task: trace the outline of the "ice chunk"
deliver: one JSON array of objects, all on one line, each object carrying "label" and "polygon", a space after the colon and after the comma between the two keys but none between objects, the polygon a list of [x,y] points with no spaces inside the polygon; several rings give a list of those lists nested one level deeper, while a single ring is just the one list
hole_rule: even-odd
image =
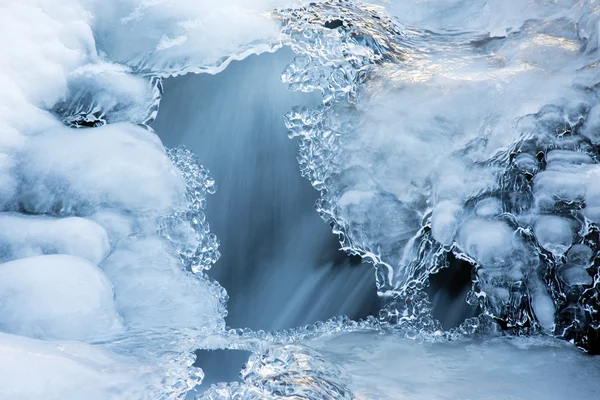
[{"label": "ice chunk", "polygon": [[522,171],[533,175],[538,172],[539,166],[539,162],[533,155],[526,153],[520,153],[514,160],[514,165]]},{"label": "ice chunk", "polygon": [[159,87],[155,84],[157,81],[133,75],[131,69],[121,65],[105,62],[100,62],[80,67],[71,72],[68,77],[68,92],[63,100],[54,105],[52,110],[60,116],[63,121],[72,126],[86,126],[91,127],[104,125],[106,123],[124,122],[149,123],[153,120],[152,115],[157,109],[161,94]]},{"label": "ice chunk", "polygon": [[118,212],[118,210],[108,209],[99,209],[98,211],[89,217],[89,218],[97,223],[107,231],[113,245],[115,244],[139,231],[140,228],[138,224],[138,230],[134,229],[135,222],[135,218],[132,216],[125,213]]},{"label": "ice chunk", "polygon": [[534,184],[533,189],[536,201],[541,208],[551,208],[558,202],[562,201],[567,202],[574,202],[584,200],[587,188],[585,179],[582,175],[583,171],[563,170],[547,170],[539,173],[534,177]]},{"label": "ice chunk", "polygon": [[559,168],[561,164],[571,164],[575,165],[582,164],[592,164],[593,162],[592,158],[587,154],[575,151],[563,150],[554,150],[549,152],[546,156],[547,165],[546,169],[554,169],[555,165]]},{"label": "ice chunk", "polygon": [[0,394],[0,398],[18,400],[22,399],[73,400],[81,399],[92,400],[114,400],[147,398],[153,379],[160,378],[159,371],[147,366],[144,366],[96,347],[74,342],[60,342],[42,341],[8,334],[0,333]]},{"label": "ice chunk", "polygon": [[600,144],[600,105],[595,105],[590,111],[587,120],[583,129],[582,134],[589,138],[594,144]]},{"label": "ice chunk", "polygon": [[157,237],[147,237],[125,242],[113,252],[101,266],[115,286],[117,306],[128,326],[146,328],[167,328],[188,327],[212,332],[223,323],[224,306],[221,302],[225,294],[221,287],[200,276],[194,276],[182,270],[180,262],[169,251],[170,247],[162,240]]},{"label": "ice chunk", "polygon": [[487,198],[479,201],[476,205],[474,210],[476,215],[479,217],[490,218],[499,215],[502,211],[502,205],[500,201],[496,198]]},{"label": "ice chunk", "polygon": [[573,243],[573,225],[568,219],[556,216],[546,215],[541,217],[535,222],[534,231],[537,239],[542,247],[556,255],[561,255],[565,253]]},{"label": "ice chunk", "polygon": [[560,273],[563,280],[569,285],[588,285],[593,283],[593,277],[588,273],[587,268],[591,267],[592,261],[594,254],[592,249],[586,245],[582,244],[574,244],[567,253],[566,258],[566,264],[561,268]]},{"label": "ice chunk", "polygon": [[99,264],[106,256],[110,249],[109,239],[107,233],[101,226],[94,222],[83,218],[71,217],[62,219],[40,216],[29,216],[13,213],[0,213],[0,246],[2,250],[0,254],[0,261],[9,261],[14,259],[46,254],[64,254],[76,256],[83,258],[94,264]]},{"label": "ice chunk", "polygon": [[[215,73],[226,67],[231,56],[235,59],[240,59],[246,55],[271,49],[269,42],[276,44],[280,29],[278,22],[267,13],[279,6],[288,6],[299,1],[295,0],[227,0],[217,3],[206,1],[191,2],[184,0],[171,0],[166,7],[163,1],[126,0],[108,4],[104,2],[96,2],[90,10],[95,16],[93,27],[98,39],[98,45],[113,60],[127,64],[139,70],[160,75],[180,74],[191,71],[207,71]],[[127,37],[126,41],[121,39]]]},{"label": "ice chunk", "polygon": [[554,316],[556,309],[551,297],[547,293],[545,288],[539,283],[536,288],[532,292],[532,297],[531,304],[537,320],[545,331],[552,334],[554,327]]},{"label": "ice chunk", "polygon": [[592,221],[598,223],[600,222],[600,185],[598,181],[598,170],[595,170],[594,173],[589,175],[590,180],[587,185],[585,194],[586,204],[584,211],[585,216]]},{"label": "ice chunk", "polygon": [[574,244],[570,249],[567,254],[566,260],[568,265],[573,266],[577,266],[583,268],[588,268],[593,258],[594,254],[592,249],[586,245],[582,244]]},{"label": "ice chunk", "polygon": [[27,258],[0,264],[0,331],[47,339],[76,339],[83,340],[118,332],[121,328],[121,319],[114,307],[112,284],[98,267],[83,259],[67,255],[47,255]]},{"label": "ice chunk", "polygon": [[460,228],[458,241],[465,251],[476,260],[484,265],[489,267],[500,266],[508,262],[517,244],[513,231],[505,223],[498,221],[489,221],[478,219],[468,219]]},{"label": "ice chunk", "polygon": [[444,245],[449,245],[453,242],[458,223],[458,218],[463,208],[459,204],[448,201],[441,201],[435,208],[432,215],[432,230],[433,238]]},{"label": "ice chunk", "polygon": [[567,266],[562,269],[560,273],[562,278],[567,284],[572,286],[585,285],[590,285],[593,283],[593,279],[591,275],[583,268],[578,266],[571,267]]},{"label": "ice chunk", "polygon": [[65,214],[90,214],[100,205],[115,207],[133,211],[155,214],[163,214],[186,203],[185,184],[181,175],[168,158],[158,138],[152,133],[142,128],[127,124],[111,124],[100,128],[80,130],[64,128],[41,135],[32,140],[21,165],[24,181],[20,194],[23,207],[29,212]]}]

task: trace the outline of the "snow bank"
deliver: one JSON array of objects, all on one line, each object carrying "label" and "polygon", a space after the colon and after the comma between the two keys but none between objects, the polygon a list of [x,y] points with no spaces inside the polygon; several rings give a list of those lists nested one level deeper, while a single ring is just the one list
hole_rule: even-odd
[{"label": "snow bank", "polygon": [[87,261],[77,257],[64,255],[47,255],[27,258],[0,264],[0,331],[45,339],[71,339],[84,340],[107,335],[121,330],[121,319],[114,306],[112,285],[106,276],[99,268]]}]

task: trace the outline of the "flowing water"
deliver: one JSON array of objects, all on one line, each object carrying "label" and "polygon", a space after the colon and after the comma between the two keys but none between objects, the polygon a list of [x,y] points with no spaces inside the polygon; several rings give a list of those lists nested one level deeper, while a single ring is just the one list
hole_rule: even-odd
[{"label": "flowing water", "polygon": [[594,400],[600,398],[600,148],[600,3],[596,0],[234,0],[23,0],[0,2],[0,314],[0,398],[26,399],[380,400],[391,399],[458,400]]},{"label": "flowing water", "polygon": [[199,156],[201,163],[210,170],[218,185],[216,193],[210,198],[206,210],[211,229],[221,241],[221,258],[209,272],[229,293],[227,322],[231,327],[270,330],[286,329],[328,319],[337,315],[348,315],[353,320],[377,313],[379,307],[372,268],[338,250],[339,244],[329,227],[315,212],[314,205],[318,195],[306,180],[300,176],[296,160],[297,144],[288,138],[283,115],[296,105],[315,106],[321,101],[317,94],[290,92],[278,76],[295,55],[288,48],[272,54],[264,54],[233,63],[219,75],[188,75],[167,79],[164,83],[165,92],[157,119],[152,125],[167,147],[186,146]]}]

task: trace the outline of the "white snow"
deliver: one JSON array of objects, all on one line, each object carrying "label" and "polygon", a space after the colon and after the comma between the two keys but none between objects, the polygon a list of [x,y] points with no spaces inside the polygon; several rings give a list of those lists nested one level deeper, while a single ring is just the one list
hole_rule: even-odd
[{"label": "white snow", "polygon": [[107,335],[121,331],[121,319],[114,306],[112,285],[103,272],[96,266],[81,258],[65,255],[45,255],[22,259],[0,264],[0,331],[45,339],[63,339],[84,340]]},{"label": "white snow", "polygon": [[154,134],[142,128],[127,124],[113,124],[91,130],[75,130],[65,128],[37,136],[27,148],[21,165],[24,183],[19,196],[25,209],[31,212],[41,213],[56,212],[63,214],[77,213],[82,214],[92,213],[99,205],[119,208],[140,213],[165,214],[170,210],[185,206],[185,185],[179,172],[167,157],[160,142]]},{"label": "white snow", "polygon": [[147,398],[152,381],[158,374],[153,369],[95,347],[75,342],[57,342],[37,340],[8,334],[0,333],[0,398],[15,400],[43,399],[50,400],[80,399],[93,400],[114,400]]},{"label": "white snow", "polygon": [[97,265],[108,255],[110,248],[108,235],[104,228],[92,221],[79,217],[57,218],[38,216],[27,216],[14,213],[0,213],[0,247],[3,251],[0,255],[0,260],[5,261],[39,255],[50,254],[66,254],[83,258]]}]

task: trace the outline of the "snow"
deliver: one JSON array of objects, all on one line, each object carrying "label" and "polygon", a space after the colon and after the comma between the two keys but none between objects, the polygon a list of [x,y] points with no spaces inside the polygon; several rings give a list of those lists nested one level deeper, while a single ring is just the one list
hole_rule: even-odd
[{"label": "snow", "polygon": [[45,254],[64,254],[76,256],[85,259],[94,264],[99,264],[108,254],[110,250],[109,238],[105,228],[92,221],[78,217],[56,218],[41,216],[28,216],[15,213],[0,213],[0,224],[3,228],[0,232],[0,246],[3,250],[0,256],[0,260],[5,261]]},{"label": "snow", "polygon": [[85,340],[118,332],[122,329],[121,319],[114,306],[112,285],[103,272],[96,266],[81,258],[67,255],[45,255],[16,260],[0,264],[0,331],[45,339]]},{"label": "snow", "polygon": [[42,398],[50,400],[78,399],[101,400],[115,400],[139,398],[145,398],[152,383],[151,373],[159,372],[96,347],[75,342],[64,342],[42,341],[4,333],[0,334],[0,398],[19,400]]},{"label": "snow", "polygon": [[[160,0],[25,0],[0,3],[0,227],[0,396],[8,398],[150,398],[147,380],[160,381],[159,398],[172,388],[195,384],[189,363],[192,345],[168,336],[140,342],[129,336],[133,330],[152,337],[157,331],[190,330],[202,335],[225,330],[225,291],[205,276],[184,270],[174,245],[157,235],[159,219],[189,210],[186,182],[151,129],[144,125],[156,110],[161,90],[151,84],[151,76],[171,76],[191,71],[217,73],[233,59],[274,49],[287,40],[272,9],[297,4],[295,0],[212,1]],[[523,257],[528,251],[515,225],[530,222],[538,243],[558,259],[566,253],[566,262],[558,272],[570,287],[591,284],[589,251],[576,235],[580,227],[561,208],[581,204],[585,224],[600,222],[600,170],[585,140],[597,145],[600,110],[590,88],[596,87],[600,7],[593,1],[511,1],[414,0],[385,3],[401,21],[424,30],[398,45],[397,64],[379,58],[377,74],[365,73],[359,105],[336,109],[336,117],[325,122],[327,137],[313,143],[305,133],[300,160],[315,170],[332,210],[321,209],[348,236],[347,248],[399,269],[407,268],[400,257],[422,226],[422,218],[432,209],[432,237],[445,246],[456,244],[483,266],[483,278],[503,284],[489,289],[489,296],[506,302],[510,295],[504,285],[528,275],[534,315],[547,333],[554,327],[555,304],[536,275],[538,265]],[[598,364],[561,345],[523,341],[432,347],[357,336],[324,345],[320,350],[339,360],[352,378],[347,385],[359,395],[379,397],[476,398],[498,391],[506,398],[595,398]],[[68,127],[70,112],[93,110],[109,124],[91,129]],[[146,354],[145,367],[105,352],[107,346]],[[535,176],[517,188],[501,180],[515,171]],[[533,200],[524,215],[500,215],[523,211],[515,198],[530,189]],[[356,56],[373,53],[356,42],[339,52]],[[43,341],[30,339],[94,341],[103,345]],[[170,352],[176,356],[166,361],[151,356]],[[530,153],[520,148],[528,140],[536,141]],[[169,371],[150,371],[153,362]],[[492,194],[504,195],[501,207]],[[302,161],[307,154],[321,158]]]},{"label": "snow", "polygon": [[597,384],[594,377],[600,372],[600,363],[597,358],[585,356],[567,344],[545,338],[488,338],[483,341],[460,341],[453,343],[431,344],[397,340],[384,335],[353,333],[318,340],[307,344],[322,354],[325,359],[344,370],[347,384],[357,397],[388,399],[412,398],[438,400],[445,399],[493,399],[500,398],[508,400],[535,399],[560,400],[568,398],[593,399],[597,397]]},{"label": "snow", "polygon": [[111,124],[91,130],[74,130],[64,128],[38,136],[32,141],[23,155],[22,168],[23,182],[19,197],[23,207],[29,212],[88,215],[95,211],[100,205],[141,213],[164,214],[170,210],[185,206],[185,185],[181,176],[165,154],[164,149],[154,134],[142,128],[128,124]]}]

